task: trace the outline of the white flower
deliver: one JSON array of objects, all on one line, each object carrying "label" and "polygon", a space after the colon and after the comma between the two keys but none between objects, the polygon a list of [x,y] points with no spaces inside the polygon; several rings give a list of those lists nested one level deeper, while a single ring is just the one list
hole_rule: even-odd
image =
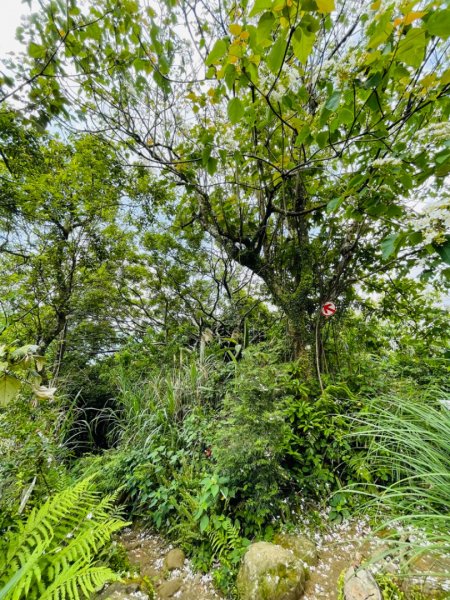
[{"label": "white flower", "polygon": [[50,400],[53,399],[54,395],[56,392],[57,388],[52,388],[45,386],[33,386],[33,391],[36,397],[40,399],[46,399]]},{"label": "white flower", "polygon": [[372,161],[372,166],[377,167],[382,167],[388,165],[397,166],[402,164],[402,163],[401,159],[393,157],[394,156],[387,156],[382,158],[376,159]]}]

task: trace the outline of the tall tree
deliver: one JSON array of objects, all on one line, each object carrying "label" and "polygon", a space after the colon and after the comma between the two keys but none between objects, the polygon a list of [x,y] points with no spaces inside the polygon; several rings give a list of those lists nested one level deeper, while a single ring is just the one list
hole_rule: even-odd
[{"label": "tall tree", "polygon": [[179,200],[166,183],[155,181],[144,168],[126,168],[120,163],[117,148],[98,137],[87,135],[64,141],[41,135],[21,122],[16,112],[3,113],[0,139],[3,143],[0,164],[0,264],[2,272],[0,283],[0,331],[5,339],[36,343],[42,355],[50,348],[57,372],[67,350],[79,367],[91,360],[119,349],[130,338],[141,340],[150,334],[159,343],[167,343],[181,331],[198,343],[205,328],[224,330],[223,313],[231,304],[238,313],[240,304],[247,301],[238,294],[245,281],[219,251],[212,257],[200,227],[185,229],[181,215],[175,220],[173,210]]},{"label": "tall tree", "polygon": [[[435,273],[441,256],[448,263],[450,242],[442,217],[431,224],[432,233],[425,236],[412,220],[417,200],[436,193],[442,208],[449,204],[446,177],[450,172],[448,116],[450,112],[449,13],[444,1],[394,3],[322,0],[257,0],[252,4],[221,1],[208,6],[201,2],[167,2],[155,7],[130,0],[70,3],[46,2],[21,34],[28,42],[28,58],[35,72],[48,73],[62,103],[77,102],[80,116],[87,113],[90,126],[122,140],[145,162],[159,166],[187,191],[179,208],[193,221],[198,221],[231,258],[258,275],[266,283],[274,301],[288,316],[296,353],[302,354],[320,328],[320,305],[325,301],[350,302],[355,284],[391,270],[406,273],[419,261]],[[48,89],[43,76],[32,82],[31,96],[38,98]]]}]

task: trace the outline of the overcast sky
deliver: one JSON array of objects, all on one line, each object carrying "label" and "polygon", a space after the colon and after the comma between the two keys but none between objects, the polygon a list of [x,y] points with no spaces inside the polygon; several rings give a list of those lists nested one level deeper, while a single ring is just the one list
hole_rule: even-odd
[{"label": "overcast sky", "polygon": [[19,44],[15,39],[15,33],[16,29],[20,24],[20,19],[21,15],[29,13],[29,9],[27,4],[23,4],[21,0],[0,0],[0,56],[4,57],[7,52],[19,50],[20,46]]}]

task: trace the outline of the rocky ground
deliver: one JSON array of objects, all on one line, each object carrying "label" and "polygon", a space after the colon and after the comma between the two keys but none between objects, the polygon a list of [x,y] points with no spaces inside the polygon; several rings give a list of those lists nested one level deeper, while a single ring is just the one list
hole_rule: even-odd
[{"label": "rocky ground", "polygon": [[212,576],[194,573],[191,563],[186,559],[182,550],[175,549],[160,536],[148,532],[136,530],[127,530],[120,538],[120,542],[126,549],[129,561],[139,574],[139,578],[130,577],[130,582],[112,584],[98,596],[96,600],[146,600],[153,597],[151,593],[147,593],[145,582],[150,582],[155,591],[154,600],[165,600],[171,598],[182,600],[218,600],[222,597],[215,590],[211,582]]},{"label": "rocky ground", "polygon": [[[388,556],[380,563],[365,565],[367,560],[386,549],[386,541],[380,537],[373,536],[367,519],[349,520],[317,529],[305,517],[296,532],[276,537],[273,545],[263,542],[255,545],[244,561],[238,581],[242,591],[241,598],[247,600],[338,600],[338,581],[342,573],[346,573],[345,600],[381,600],[382,596],[371,574],[380,570],[395,573],[399,566]],[[158,535],[142,531],[128,530],[119,538],[138,576],[121,583],[114,583],[97,596],[96,600],[146,600],[150,598],[157,600],[173,599],[186,600],[218,600],[224,597],[213,587],[211,575],[194,574],[191,563],[186,559],[182,550],[174,548]],[[416,566],[416,578],[404,583],[406,592],[414,583],[415,589],[414,594],[407,593],[405,598],[436,599],[450,598],[450,559],[441,564],[440,568],[449,569],[449,580],[439,582],[423,573],[434,569],[435,563],[423,558]],[[264,579],[263,590],[253,584],[264,569],[270,574]],[[282,576],[290,580],[283,589],[279,582]],[[150,583],[154,590],[154,596],[146,586]]]}]

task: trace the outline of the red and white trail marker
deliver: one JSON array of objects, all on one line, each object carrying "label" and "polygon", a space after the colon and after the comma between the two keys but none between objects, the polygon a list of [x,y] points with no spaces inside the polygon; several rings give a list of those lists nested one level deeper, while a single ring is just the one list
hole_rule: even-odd
[{"label": "red and white trail marker", "polygon": [[336,307],[334,303],[330,301],[329,301],[325,303],[324,303],[321,309],[321,314],[326,317],[329,317],[335,314],[336,311]]}]

